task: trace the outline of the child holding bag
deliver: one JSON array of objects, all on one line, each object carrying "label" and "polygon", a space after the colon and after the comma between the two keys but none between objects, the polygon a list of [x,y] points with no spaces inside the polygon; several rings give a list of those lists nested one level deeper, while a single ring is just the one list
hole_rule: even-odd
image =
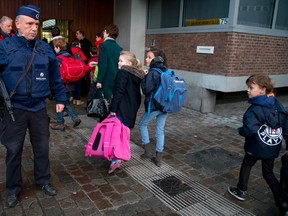
[{"label": "child holding bag", "polygon": [[[137,113],[141,103],[140,82],[144,78],[145,74],[142,68],[140,61],[136,58],[135,54],[129,51],[122,51],[119,56],[118,69],[119,69],[115,80],[115,85],[113,91],[113,98],[110,107],[110,114],[115,115],[120,119],[123,124],[131,129],[134,127],[136,119]],[[112,160],[108,173],[113,173],[115,169],[119,168],[123,162],[122,160]]]}]

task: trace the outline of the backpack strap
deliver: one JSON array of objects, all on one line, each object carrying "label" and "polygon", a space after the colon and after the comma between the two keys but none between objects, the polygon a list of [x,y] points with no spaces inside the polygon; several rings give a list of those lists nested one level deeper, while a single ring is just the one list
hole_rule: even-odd
[{"label": "backpack strap", "polygon": [[110,123],[106,123],[106,128],[104,136],[103,145],[104,143],[104,157],[109,160],[113,159],[111,157],[110,159],[111,155],[109,155],[109,151],[111,143],[111,136],[113,129],[114,123],[112,122]]},{"label": "backpack strap", "polygon": [[104,127],[100,124],[97,124],[93,131],[88,143],[88,144],[85,145],[85,156],[87,156],[91,157],[92,155],[92,148],[97,135],[97,132],[101,129],[99,128]]},{"label": "backpack strap", "polygon": [[153,70],[159,72],[161,75],[163,72],[165,71],[163,71],[159,68],[150,68],[150,70]]}]

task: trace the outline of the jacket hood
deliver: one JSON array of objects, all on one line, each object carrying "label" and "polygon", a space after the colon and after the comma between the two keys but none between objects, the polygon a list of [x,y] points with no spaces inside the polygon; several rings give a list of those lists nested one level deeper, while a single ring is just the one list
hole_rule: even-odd
[{"label": "jacket hood", "polygon": [[159,57],[155,57],[154,60],[153,58],[150,64],[150,68],[158,68],[162,70],[162,71],[166,71],[167,70],[167,66],[166,68],[164,60],[161,56],[157,56]]},{"label": "jacket hood", "polygon": [[273,107],[276,101],[276,100],[275,96],[259,95],[261,96],[254,97],[249,99],[248,102],[248,103],[256,105],[258,105],[266,107]]}]

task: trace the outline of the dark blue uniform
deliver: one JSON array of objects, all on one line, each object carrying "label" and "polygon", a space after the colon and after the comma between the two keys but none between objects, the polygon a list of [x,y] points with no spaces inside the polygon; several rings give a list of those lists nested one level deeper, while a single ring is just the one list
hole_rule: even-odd
[{"label": "dark blue uniform", "polygon": [[34,175],[36,183],[40,186],[50,184],[49,144],[49,117],[46,110],[46,99],[52,90],[57,104],[64,104],[66,100],[65,89],[61,80],[58,64],[53,51],[47,43],[37,39],[28,42],[24,37],[16,36],[0,41],[0,72],[9,94],[14,90],[17,82],[24,72],[31,57],[34,46],[36,50],[36,55],[28,73],[20,83],[11,99],[15,119],[14,123],[7,111],[5,112],[3,119],[0,123],[0,133],[1,143],[7,148],[6,167],[6,188],[8,194],[18,194],[21,190],[22,179],[21,174],[21,157],[27,129],[28,129],[31,144],[32,144],[34,156]]}]

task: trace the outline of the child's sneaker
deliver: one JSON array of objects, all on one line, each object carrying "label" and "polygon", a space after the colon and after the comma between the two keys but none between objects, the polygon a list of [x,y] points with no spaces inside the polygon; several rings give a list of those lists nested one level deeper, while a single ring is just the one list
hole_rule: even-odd
[{"label": "child's sneaker", "polygon": [[244,201],[246,197],[246,191],[243,191],[237,188],[238,187],[233,187],[229,186],[228,188],[228,192],[233,196],[239,200]]},{"label": "child's sneaker", "polygon": [[123,162],[122,160],[114,160],[116,161],[112,161],[110,165],[109,171],[108,172],[109,174],[113,173],[116,169],[120,167]]}]

